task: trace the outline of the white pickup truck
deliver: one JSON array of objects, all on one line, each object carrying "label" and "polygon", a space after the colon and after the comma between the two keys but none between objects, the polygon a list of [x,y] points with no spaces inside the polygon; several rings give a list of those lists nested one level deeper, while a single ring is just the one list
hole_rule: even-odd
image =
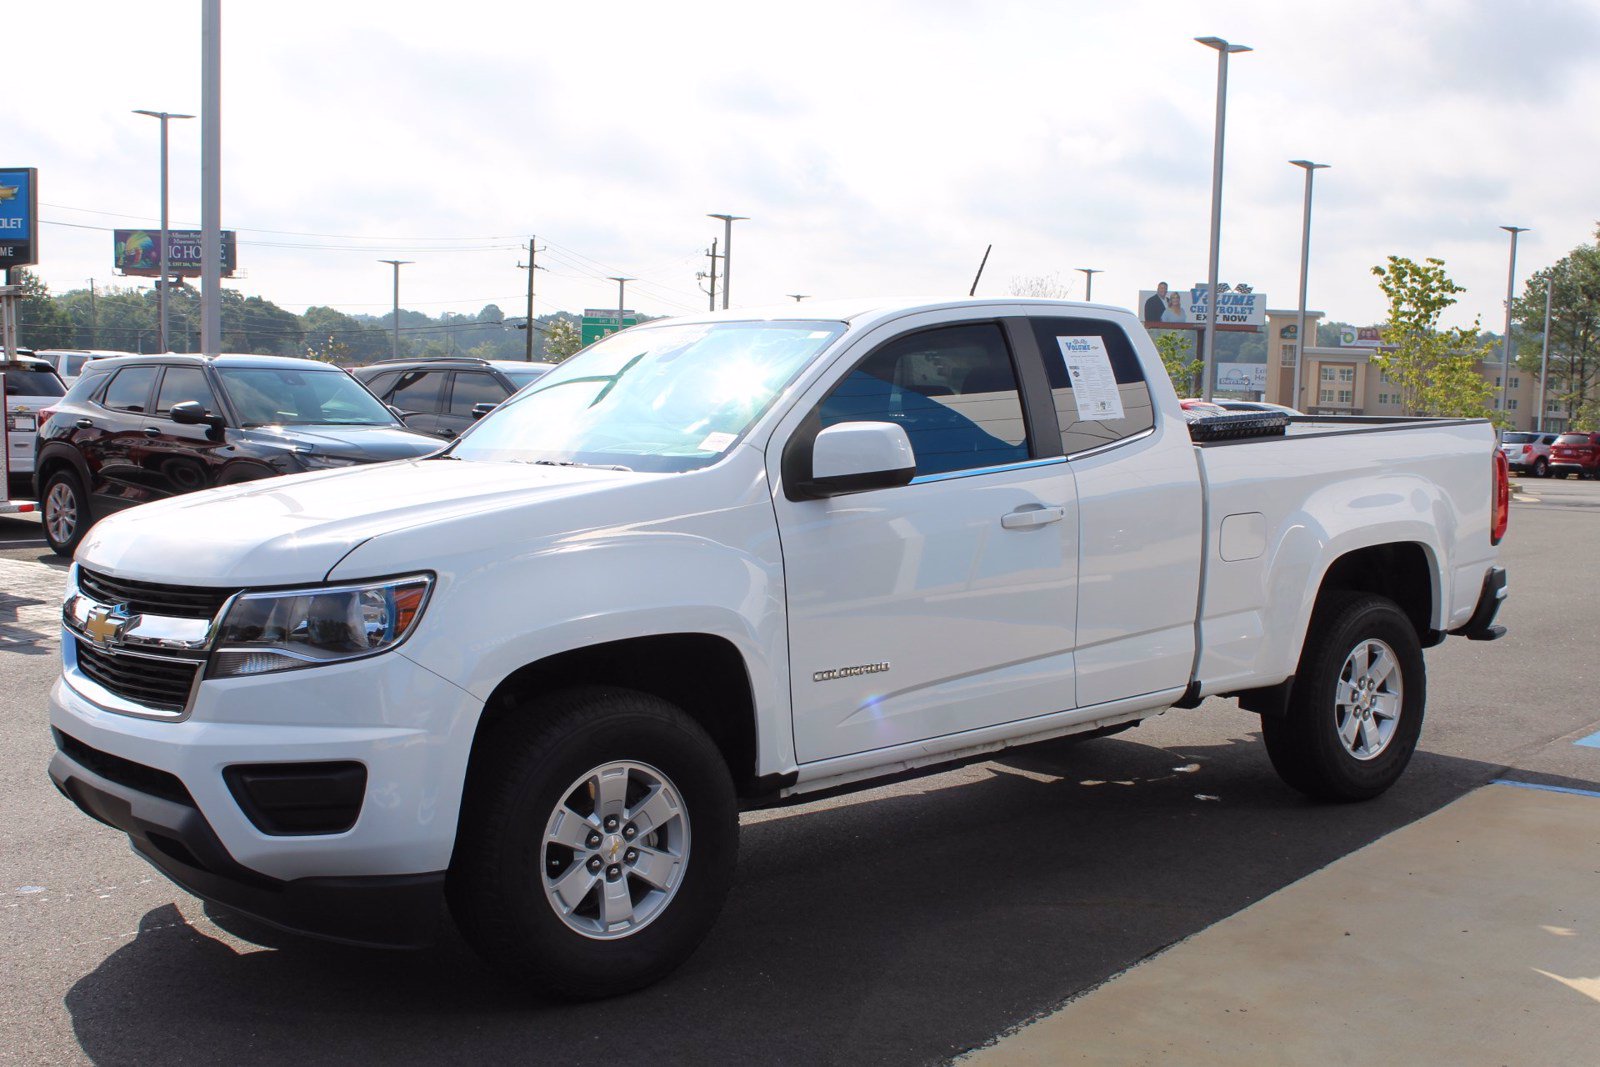
[{"label": "white pickup truck", "polygon": [[688,956],[713,922],[734,874],[739,812],[1066,734],[1108,730],[1221,694],[1260,714],[1270,759],[1291,787],[1334,802],[1375,797],[1399,777],[1417,744],[1426,702],[1423,650],[1451,633],[1492,640],[1506,575],[1494,564],[1510,497],[1492,426],[1474,420],[1298,419],[1275,435],[1192,434],[1151,341],[1128,311],[1064,302],[969,300],[920,304],[811,305],[653,323],[614,335],[556,368],[429,458],[281,478],[174,498],[107,517],[78,548],[64,604],[63,673],[50,694],[55,783],[86,812],[128,834],[141,855],[193,893],[292,929],[373,945],[424,944],[438,924],[442,898],[474,947],[524,982],[571,997],[602,996],[650,983]]}]

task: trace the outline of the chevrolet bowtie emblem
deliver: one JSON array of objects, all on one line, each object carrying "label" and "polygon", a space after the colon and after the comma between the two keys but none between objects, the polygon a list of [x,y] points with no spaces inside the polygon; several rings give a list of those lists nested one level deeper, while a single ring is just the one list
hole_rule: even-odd
[{"label": "chevrolet bowtie emblem", "polygon": [[8,186],[0,185],[0,200],[6,201],[15,200],[20,189],[20,186]]},{"label": "chevrolet bowtie emblem", "polygon": [[91,610],[84,624],[84,632],[98,644],[107,645],[115,638],[119,636],[132,620],[121,606],[114,608],[96,607]]}]

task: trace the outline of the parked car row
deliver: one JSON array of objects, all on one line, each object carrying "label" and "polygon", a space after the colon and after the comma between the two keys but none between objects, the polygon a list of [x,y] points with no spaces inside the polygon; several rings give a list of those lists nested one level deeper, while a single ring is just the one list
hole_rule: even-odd
[{"label": "parked car row", "polygon": [[1600,478],[1600,432],[1573,432],[1560,434],[1550,446],[1548,470],[1552,476],[1565,478],[1570,474],[1593,479]]}]

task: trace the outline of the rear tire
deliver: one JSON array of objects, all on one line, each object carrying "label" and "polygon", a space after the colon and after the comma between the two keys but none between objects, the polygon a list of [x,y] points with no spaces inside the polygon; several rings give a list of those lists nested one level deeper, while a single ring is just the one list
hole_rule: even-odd
[{"label": "rear tire", "polygon": [[732,881],[738,842],[737,804],[729,771],[715,743],[697,723],[665,700],[631,690],[592,687],[559,692],[493,727],[494,734],[479,741],[446,887],[451,910],[467,941],[491,964],[529,986],[560,998],[590,999],[628,992],[656,982],[688,958],[712,926]]},{"label": "rear tire", "polygon": [[1543,458],[1538,458],[1533,465],[1533,476],[1537,478],[1545,478],[1549,477],[1548,462]]},{"label": "rear tire", "polygon": [[41,494],[40,505],[43,531],[47,542],[57,554],[70,559],[94,521],[83,485],[75,472],[68,468],[51,474],[46,480]]},{"label": "rear tire", "polygon": [[1314,799],[1341,802],[1368,800],[1385,792],[1403,773],[1419,741],[1426,701],[1426,672],[1420,643],[1411,622],[1393,601],[1377,595],[1341,592],[1322,597],[1308,633],[1285,716],[1263,716],[1263,735],[1271,762],[1284,782]]}]

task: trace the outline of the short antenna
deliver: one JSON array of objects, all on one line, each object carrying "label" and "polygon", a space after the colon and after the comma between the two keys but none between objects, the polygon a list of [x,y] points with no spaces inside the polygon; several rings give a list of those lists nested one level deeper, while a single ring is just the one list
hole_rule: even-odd
[{"label": "short antenna", "polygon": [[985,266],[992,247],[992,243],[987,246],[976,275],[969,291],[969,297],[975,296],[975,292]]}]

